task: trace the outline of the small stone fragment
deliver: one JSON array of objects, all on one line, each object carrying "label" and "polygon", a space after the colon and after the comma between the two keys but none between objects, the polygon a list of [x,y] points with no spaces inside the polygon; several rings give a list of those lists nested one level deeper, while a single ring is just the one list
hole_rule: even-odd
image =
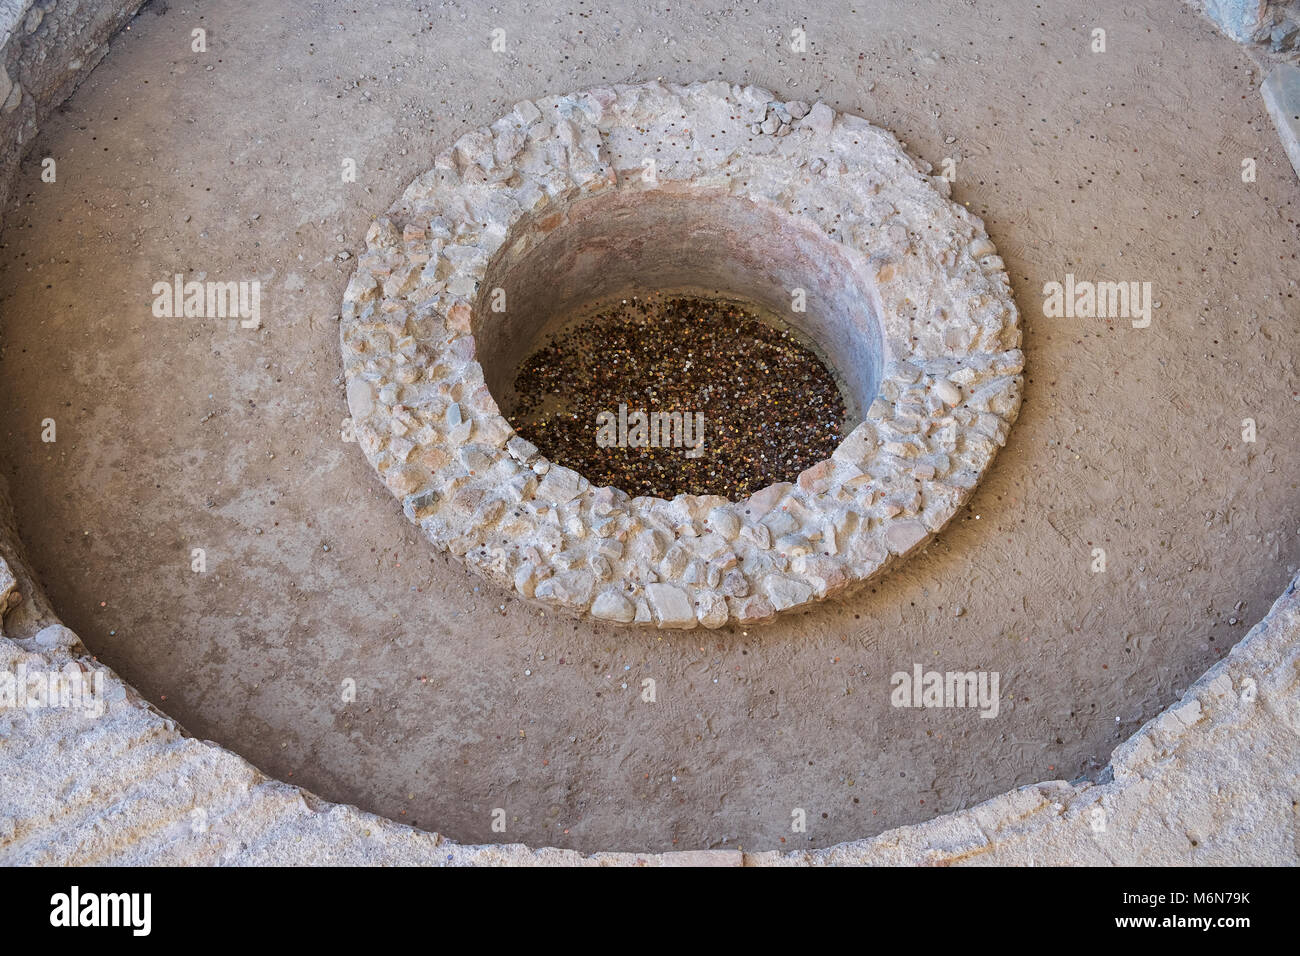
[{"label": "small stone fragment", "polygon": [[672,584],[659,582],[647,585],[646,593],[655,621],[659,627],[689,628],[696,624],[696,615],[685,590]]},{"label": "small stone fragment", "polygon": [[607,590],[598,595],[591,609],[592,616],[599,619],[623,623],[632,622],[635,616],[635,607],[629,599],[617,591],[613,590]]}]

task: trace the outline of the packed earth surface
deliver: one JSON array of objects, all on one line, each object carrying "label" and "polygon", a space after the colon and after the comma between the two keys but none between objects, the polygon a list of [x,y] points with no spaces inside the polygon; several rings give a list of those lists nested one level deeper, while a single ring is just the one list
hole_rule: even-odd
[{"label": "packed earth surface", "polygon": [[[1260,78],[1246,54],[1178,4],[1136,11],[1107,0],[1083,10],[1061,0],[1024,7],[733,4],[714,14],[666,4],[613,12],[592,4],[240,4],[215,0],[197,9],[152,2],[43,132],[17,186],[0,269],[0,425],[22,538],[57,610],[97,656],[188,729],[244,755],[269,775],[464,842],[517,842],[592,850],[822,847],[967,806],[1025,782],[1094,776],[1116,746],[1222,656],[1266,610],[1297,568],[1296,366],[1287,344],[1297,315],[1297,183],[1255,92]],[[968,505],[927,549],[851,598],[810,607],[762,627],[680,632],[637,631],[555,616],[523,602],[430,547],[342,430],[348,413],[339,361],[338,305],[372,220],[461,133],[490,123],[520,100],[655,77],[747,83],[867,118],[938,169],[951,160],[953,198],[982,219],[1008,271],[1022,318],[1026,379],[1020,421]],[[153,316],[150,288],[176,274],[261,279],[262,325]],[[891,707],[891,675],[915,667],[1000,673],[1000,713]],[[1044,316],[1043,284],[1068,277],[1151,282],[1153,322]],[[1107,26],[1107,53],[1090,51],[1090,30]],[[58,158],[58,182],[41,181],[44,156]],[[208,52],[191,52],[192,28],[207,29]],[[807,52],[789,51],[794,26],[807,33]],[[807,832],[791,832],[793,810],[806,811]],[[1257,180],[1241,181],[1245,158],[1257,160]],[[355,160],[356,182],[340,181],[344,159]],[[47,418],[57,422],[57,442],[41,441]]]}]

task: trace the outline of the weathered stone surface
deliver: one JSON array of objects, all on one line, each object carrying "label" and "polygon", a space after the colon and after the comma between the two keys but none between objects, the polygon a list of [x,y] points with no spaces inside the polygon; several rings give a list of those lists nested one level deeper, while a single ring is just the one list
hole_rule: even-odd
[{"label": "weathered stone surface", "polygon": [[1227,36],[1251,47],[1258,59],[1266,59],[1270,53],[1293,54],[1300,46],[1300,5],[1293,0],[1186,0],[1190,5],[1208,18]]},{"label": "weathered stone surface", "polygon": [[954,383],[947,379],[940,379],[936,381],[934,388],[936,395],[946,404],[953,407],[961,402],[961,394],[960,390]]},{"label": "weathered stone surface", "polygon": [[[296,865],[321,864],[585,866],[1060,865],[1297,865],[1300,861],[1293,801],[1300,775],[1300,577],[1247,636],[1170,707],[1115,750],[1101,784],[1048,781],[1026,786],[965,810],[867,839],[812,851],[690,851],[660,854],[578,852],[518,845],[468,846],[345,806],[325,803],[306,791],[268,779],[237,755],[190,737],[94,660],[68,629],[52,625],[22,644],[0,636],[0,669],[61,670],[71,664],[104,674],[104,711],[97,717],[58,707],[0,711],[0,865]],[[59,767],[60,787],[47,786],[50,766]],[[681,590],[659,594],[677,605]]]},{"label": "weathered stone surface", "polygon": [[803,121],[818,137],[828,137],[831,131],[834,120],[834,112],[824,103],[818,102],[811,109]]},{"label": "weathered stone surface", "polygon": [[683,588],[667,583],[653,583],[646,586],[646,594],[656,623],[659,627],[678,628],[686,628],[696,626],[696,616],[687,593]]},{"label": "weathered stone surface", "polygon": [[[0,671],[12,671],[19,662],[53,671],[74,667],[105,673],[105,712],[98,718],[59,709],[0,710],[0,864],[135,864],[644,865],[1013,864],[1296,865],[1300,860],[1293,807],[1300,761],[1300,601],[1295,580],[1262,622],[1173,705],[1117,749],[1101,784],[1039,783],[921,825],[889,831],[875,838],[812,852],[691,851],[661,854],[611,853],[584,855],[571,851],[519,846],[464,846],[343,806],[324,803],[301,789],[270,780],[231,752],[191,737],[90,657],[71,630],[53,622],[21,642],[0,636]],[[31,4],[17,0],[0,5],[0,47],[5,50],[0,103],[17,96],[11,116],[24,123],[42,119],[52,99],[93,66],[114,19],[136,8],[139,2],[43,5],[75,20],[62,20],[56,44],[40,46],[57,22],[51,14],[29,19]],[[0,557],[0,626],[9,603],[9,623],[45,598],[25,585],[23,612],[13,611],[14,569]],[[33,52],[49,66],[54,84],[33,84],[10,66]],[[765,598],[737,599],[737,621],[762,616]],[[31,137],[4,136],[13,147],[0,158],[7,188],[15,150]],[[12,555],[16,544],[7,515],[0,513],[0,550]],[[745,98],[766,117],[770,96],[747,92]],[[532,103],[515,109],[525,126],[542,115]],[[793,120],[807,114],[806,103],[786,106]],[[649,607],[637,600],[637,620],[650,621]],[[50,767],[58,767],[60,787],[49,787]],[[34,45],[20,50],[12,45],[26,36]]]},{"label": "weathered stone surface", "polygon": [[8,199],[14,169],[36,139],[38,131],[49,112],[66,98],[107,52],[109,39],[136,13],[145,0],[100,0],[94,3],[52,3],[47,0],[7,0],[0,4],[0,171],[0,223],[10,206]]},{"label": "weathered stone surface", "polygon": [[563,466],[554,466],[548,470],[537,489],[536,496],[541,500],[558,504],[567,503],[581,494],[584,480],[577,472]]},{"label": "weathered stone surface", "polygon": [[1296,173],[1300,177],[1300,67],[1288,64],[1280,64],[1272,70],[1261,87],[1261,94],[1286,152]]},{"label": "weathered stone surface", "polygon": [[[982,224],[919,170],[892,135],[824,104],[781,103],[767,90],[715,82],[683,86],[654,82],[555,96],[519,105],[491,127],[466,133],[434,165],[459,175],[420,176],[386,215],[374,220],[345,298],[340,327],[344,370],[361,449],[398,494],[463,483],[519,506],[511,524],[512,546],[536,549],[535,574],[507,576],[470,563],[526,596],[556,607],[594,613],[563,580],[540,583],[585,564],[603,591],[631,595],[645,582],[666,585],[631,622],[669,627],[713,626],[725,603],[729,620],[751,622],[866,580],[948,521],[1004,441],[1019,409],[1023,358],[1009,281]],[[889,344],[876,403],[830,459],[732,505],[718,498],[615,499],[568,468],[546,462],[502,417],[485,384],[475,336],[491,337],[502,316],[479,302],[477,292],[510,235],[559,230],[580,201],[651,204],[659,190],[644,190],[640,178],[617,175],[609,160],[646,136],[655,139],[659,186],[704,201],[724,179],[733,198],[801,218],[829,258],[854,253],[855,284],[874,287],[880,298],[880,337]],[[485,533],[488,516],[474,508],[446,508],[420,525],[436,546],[463,555]],[[543,479],[533,487],[515,484],[501,463],[529,465]],[[836,554],[844,563],[802,571],[790,564],[814,553]],[[928,302],[939,320],[917,335],[912,315],[915,302]],[[678,143],[665,117],[711,145],[706,152]],[[859,517],[827,535],[824,529],[848,508]],[[812,177],[801,171],[830,160],[838,174]],[[627,611],[603,596],[599,607],[623,621]],[[614,535],[629,544],[618,552],[599,544]],[[957,407],[966,388],[977,408]],[[757,585],[775,573],[775,592]]]},{"label": "weathered stone surface", "polygon": [[628,623],[633,621],[635,616],[635,606],[628,598],[616,591],[606,591],[598,595],[591,609],[592,616],[599,619],[621,623]]},{"label": "weathered stone surface", "polygon": [[697,618],[703,626],[710,629],[720,627],[728,621],[728,609],[725,596],[709,592],[699,592],[697,598]]},{"label": "weathered stone surface", "polygon": [[915,520],[898,520],[890,523],[885,532],[885,543],[893,554],[904,554],[929,535],[923,522]]},{"label": "weathered stone surface", "polygon": [[812,597],[814,589],[809,583],[786,575],[772,574],[762,579],[761,587],[775,611],[780,611],[805,602]]},{"label": "weathered stone surface", "polygon": [[17,578],[3,558],[0,558],[0,615],[19,603],[21,595],[18,589]]}]

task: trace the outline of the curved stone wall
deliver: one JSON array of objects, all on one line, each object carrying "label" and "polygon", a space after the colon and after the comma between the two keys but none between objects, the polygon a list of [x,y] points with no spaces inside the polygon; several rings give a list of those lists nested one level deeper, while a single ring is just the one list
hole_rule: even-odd
[{"label": "curved stone wall", "polygon": [[[1020,788],[965,810],[858,841],[813,851],[719,850],[655,854],[596,853],[512,845],[461,845],[347,806],[325,803],[304,790],[268,778],[235,754],[189,736],[113,674],[105,672],[105,713],[93,717],[73,709],[0,710],[0,772],[8,784],[0,791],[0,864],[260,865],[265,864],[575,865],[1159,865],[1294,864],[1300,861],[1296,840],[1295,794],[1300,791],[1300,595],[1296,579],[1252,632],[1172,705],[1116,749],[1098,784],[1048,781]],[[54,623],[23,642],[0,637],[0,672],[79,673],[102,670],[70,630]]]},{"label": "curved stone wall", "polygon": [[[7,208],[14,169],[31,144],[46,115],[66,99],[107,52],[109,39],[141,8],[143,0],[104,0],[89,3],[78,0],[0,0],[0,209]],[[0,226],[5,215],[0,211]]]},{"label": "curved stone wall", "polygon": [[[966,500],[1006,438],[1020,408],[1023,366],[1018,315],[1003,266],[979,219],[946,198],[949,184],[909,158],[893,135],[820,103],[781,102],[768,90],[713,81],[682,86],[657,82],[601,88],[519,104],[498,123],[461,135],[373,226],[343,301],[341,336],[349,405],[362,451],[431,542],[527,600],[607,621],[679,629],[752,623],[859,586],[932,538]],[[785,315],[794,289],[804,289],[810,309],[789,319],[860,373],[849,380],[864,417],[828,459],[737,502],[719,496],[633,497],[546,460],[512,428],[497,408],[501,385],[530,342],[588,297],[691,288],[747,297]],[[556,290],[544,309],[520,284]],[[638,236],[660,237],[646,250]]]}]

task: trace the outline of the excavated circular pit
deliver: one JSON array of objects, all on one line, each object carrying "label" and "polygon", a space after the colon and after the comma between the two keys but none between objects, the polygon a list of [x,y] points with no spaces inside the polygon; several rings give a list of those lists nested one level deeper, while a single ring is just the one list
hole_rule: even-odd
[{"label": "excavated circular pit", "polygon": [[849,406],[849,431],[876,396],[882,365],[881,331],[867,283],[846,251],[800,219],[735,197],[666,189],[653,191],[611,191],[574,204],[557,223],[554,212],[526,220],[487,270],[475,309],[473,331],[486,383],[500,404],[507,404],[516,368],[538,345],[591,305],[650,291],[692,293],[750,303],[793,326],[839,374]]},{"label": "excavated circular pit", "polygon": [[[341,334],[349,404],[362,449],[429,540],[528,599],[611,622],[675,628],[757,622],[858,585],[921,545],[948,521],[984,472],[1019,410],[1022,359],[1008,277],[979,223],[946,198],[947,184],[922,172],[890,134],[824,106],[781,105],[797,123],[759,149],[737,148],[747,129],[733,120],[770,106],[767,91],[714,84],[672,88],[651,84],[622,90],[596,90],[525,104],[490,127],[465,134],[374,225],[345,296]],[[530,347],[583,305],[637,289],[703,289],[748,299],[790,319],[831,356],[862,419],[828,458],[735,502],[721,495],[632,496],[546,459],[502,417],[497,400]],[[673,111],[656,108],[662,95],[673,96]]]},{"label": "excavated circular pit", "polygon": [[[876,396],[882,364],[881,332],[865,279],[847,254],[801,219],[745,199],[667,188],[659,190],[609,191],[575,203],[560,214],[550,211],[523,219],[486,271],[475,306],[473,332],[486,385],[509,418],[520,403],[514,383],[522,362],[599,304],[618,306],[637,296],[674,294],[728,302],[786,331],[811,353],[808,359],[834,368],[847,414],[839,413],[833,424],[836,437],[849,433]],[[685,436],[716,476],[708,492],[740,500],[763,485],[732,495],[727,477],[737,466],[709,441],[711,415],[679,406],[688,427],[697,415],[705,437]],[[656,368],[642,366],[622,379],[628,394],[643,394]],[[625,403],[615,447],[626,447],[628,414],[653,416],[662,410]],[[734,384],[756,400],[763,389],[782,384],[756,375]],[[792,480],[821,459],[793,451],[804,465],[774,480]],[[792,396],[783,414],[805,415]],[[731,342],[737,352],[754,341],[751,337]],[[670,344],[684,351],[693,344],[689,338]],[[657,492],[615,485],[633,495]],[[819,443],[828,458],[837,441]],[[590,439],[596,447],[597,423],[589,422]],[[576,381],[571,389],[579,391],[591,382]]]},{"label": "excavated circular pit", "polygon": [[634,293],[586,308],[545,340],[520,364],[508,393],[495,393],[509,423],[547,459],[578,471],[595,484],[606,484],[635,496],[720,495],[736,502],[772,484],[793,480],[803,471],[830,457],[842,438],[847,402],[834,374],[812,341],[776,314],[741,299],[689,291]]}]

